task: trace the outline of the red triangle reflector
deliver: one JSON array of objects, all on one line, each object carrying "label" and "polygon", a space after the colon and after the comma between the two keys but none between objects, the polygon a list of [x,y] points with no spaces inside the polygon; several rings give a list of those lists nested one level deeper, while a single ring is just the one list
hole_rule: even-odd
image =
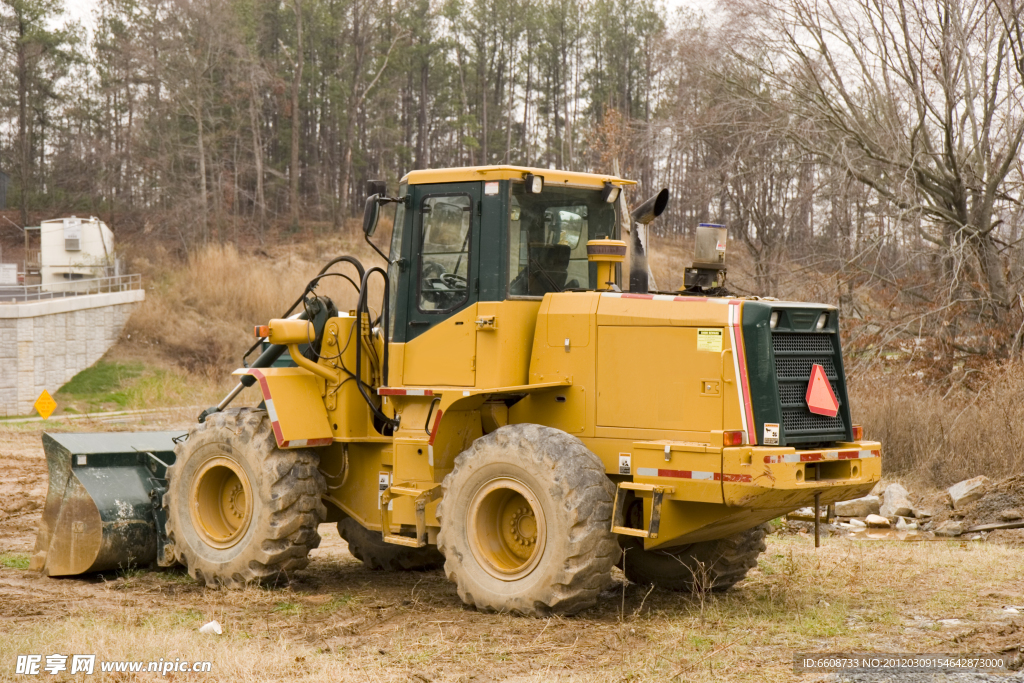
[{"label": "red triangle reflector", "polygon": [[815,414],[834,417],[838,414],[839,403],[832,389],[823,367],[818,364],[813,364],[811,374],[805,398],[810,412]]}]

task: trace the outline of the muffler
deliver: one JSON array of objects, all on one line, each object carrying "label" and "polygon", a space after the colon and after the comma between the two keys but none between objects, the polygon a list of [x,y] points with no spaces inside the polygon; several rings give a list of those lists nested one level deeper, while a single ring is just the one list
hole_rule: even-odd
[{"label": "muffler", "polygon": [[49,485],[41,523],[29,568],[50,576],[64,576],[158,564],[167,565],[164,534],[165,521],[161,500],[166,488],[166,470],[174,461],[174,439],[184,436],[185,432],[138,432],[134,433],[62,434],[43,434],[43,443],[47,461]]}]

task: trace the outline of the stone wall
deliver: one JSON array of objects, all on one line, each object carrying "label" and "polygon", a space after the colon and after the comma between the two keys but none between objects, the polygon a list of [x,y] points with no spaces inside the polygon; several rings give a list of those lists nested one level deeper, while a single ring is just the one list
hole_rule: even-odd
[{"label": "stone wall", "polygon": [[132,311],[145,298],[143,289],[119,292],[80,296],[36,302],[0,304],[0,416],[18,416],[31,414],[33,404],[44,389],[53,394],[76,374],[92,365],[116,342]]}]

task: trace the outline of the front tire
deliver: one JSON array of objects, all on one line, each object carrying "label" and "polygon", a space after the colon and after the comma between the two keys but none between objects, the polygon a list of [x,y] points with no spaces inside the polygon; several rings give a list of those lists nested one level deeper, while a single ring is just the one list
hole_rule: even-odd
[{"label": "front tire", "polygon": [[505,426],[481,438],[455,459],[455,468],[442,482],[444,494],[437,515],[442,522],[437,545],[444,555],[446,576],[455,583],[462,601],[483,611],[512,612],[527,616],[570,615],[595,604],[599,592],[611,584],[610,571],[620,553],[615,538],[610,532],[614,486],[606,475],[603,463],[576,438],[556,429],[530,424]]},{"label": "front tire", "polygon": [[190,430],[188,439],[175,447],[176,461],[168,470],[168,490],[163,501],[168,514],[167,533],[177,561],[185,565],[190,575],[209,586],[240,588],[250,583],[271,583],[308,564],[308,553],[321,543],[317,528],[327,515],[321,499],[327,484],[318,469],[320,455],[309,449],[286,450],[278,449],[267,411],[245,408],[216,413]]}]

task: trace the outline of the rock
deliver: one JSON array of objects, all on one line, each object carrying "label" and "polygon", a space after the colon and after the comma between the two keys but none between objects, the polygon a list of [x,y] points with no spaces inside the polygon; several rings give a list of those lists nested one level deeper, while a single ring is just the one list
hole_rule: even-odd
[{"label": "rock", "polygon": [[851,519],[849,522],[850,526],[854,528],[866,528],[866,523],[858,519]]},{"label": "rock", "polygon": [[865,517],[870,514],[878,514],[880,507],[880,500],[878,496],[869,495],[864,497],[852,500],[837,502],[835,505],[835,514],[841,517]]},{"label": "rock", "polygon": [[909,492],[901,485],[897,483],[893,483],[886,487],[881,499],[881,506],[878,514],[889,519],[902,516],[904,517],[913,515],[913,509],[909,497]]},{"label": "rock", "polygon": [[999,516],[1000,520],[1009,522],[1010,521],[1014,521],[1022,519],[1024,516],[1020,510],[1016,509],[1008,509],[1000,512],[998,516]]},{"label": "rock", "polygon": [[960,536],[964,530],[963,523],[959,521],[948,520],[940,524],[934,531],[935,536],[952,537]]},{"label": "rock", "polygon": [[[812,507],[804,507],[789,513],[786,516],[788,520],[799,521],[805,521],[814,522],[814,511]],[[826,519],[827,511],[826,506],[822,505],[820,509],[820,515],[819,519],[823,521]]]},{"label": "rock", "polygon": [[934,516],[933,512],[927,508],[923,508],[914,507],[912,512],[914,517],[920,519],[929,518]]},{"label": "rock", "polygon": [[902,531],[909,531],[918,529],[918,525],[912,522],[908,522],[904,517],[898,517],[895,526],[896,529]]},{"label": "rock", "polygon": [[883,516],[871,514],[866,517],[865,522],[868,527],[879,528],[887,528],[891,526],[890,520]]},{"label": "rock", "polygon": [[960,482],[947,489],[949,495],[954,509],[958,509],[983,497],[991,483],[989,479],[983,475]]},{"label": "rock", "polygon": [[884,488],[882,481],[878,481],[871,490],[868,495],[871,496],[880,496]]}]

